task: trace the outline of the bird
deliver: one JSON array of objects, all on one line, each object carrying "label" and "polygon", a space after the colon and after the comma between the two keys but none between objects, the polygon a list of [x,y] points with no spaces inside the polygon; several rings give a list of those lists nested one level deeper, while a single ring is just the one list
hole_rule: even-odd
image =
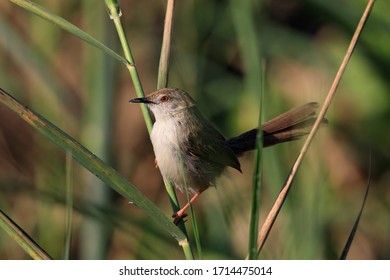
[{"label": "bird", "polygon": [[[194,203],[204,191],[215,184],[217,179],[228,166],[242,172],[238,158],[246,152],[256,148],[258,129],[254,128],[235,137],[226,139],[200,111],[194,99],[184,90],[177,88],[162,88],[144,97],[131,99],[130,103],[145,103],[155,118],[150,136],[155,156],[155,164],[159,169],[164,179],[170,181],[175,187],[181,191],[188,189],[193,195],[189,202],[172,216],[176,225],[185,216],[190,204]],[[262,124],[263,147],[267,147],[277,144],[294,140],[310,132],[310,128],[314,124],[316,111],[319,103],[311,102],[290,110]]]}]

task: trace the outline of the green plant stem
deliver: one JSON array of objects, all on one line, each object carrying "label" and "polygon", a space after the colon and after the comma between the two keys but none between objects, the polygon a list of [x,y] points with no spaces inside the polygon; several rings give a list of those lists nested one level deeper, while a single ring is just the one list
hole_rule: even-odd
[{"label": "green plant stem", "polygon": [[[122,24],[120,20],[122,13],[118,4],[117,0],[105,0],[109,13],[110,17],[114,22],[125,56],[129,63],[127,67],[131,77],[138,97],[143,97],[144,95],[143,89],[141,84],[136,66]],[[169,196],[171,205],[174,212],[178,211],[180,208],[177,198],[176,194],[172,185],[169,181],[164,180],[165,185]],[[149,112],[145,104],[141,104],[141,109],[143,113],[144,119],[149,133],[150,135],[153,125],[152,120]],[[187,235],[185,227],[183,222],[179,222],[179,227],[185,235]],[[191,259],[193,259],[193,253],[189,254],[188,252],[184,252],[187,259],[191,255]],[[165,55],[169,55],[169,47],[168,49]],[[164,72],[167,74],[167,71]],[[191,247],[188,248],[191,250]]]},{"label": "green plant stem", "polygon": [[[123,51],[124,51],[125,57],[129,63],[126,65],[132,80],[136,93],[138,97],[143,97],[145,96],[135,63],[131,50],[129,46],[128,41],[121,22],[121,17],[122,13],[118,4],[116,0],[105,0],[109,13],[110,17],[113,21],[119,37]],[[151,117],[146,105],[141,103],[141,108],[148,131],[150,133],[153,125]]]},{"label": "green plant stem", "polygon": [[[111,0],[105,0],[109,11],[110,16],[114,22],[126,59],[130,62],[127,66],[129,72],[131,77],[138,97],[143,97],[144,94],[133,57],[120,19],[122,13],[118,4],[117,1]],[[165,186],[170,199],[171,206],[174,212],[178,211],[180,208],[175,191],[172,185],[169,181],[164,180]],[[151,117],[146,105],[141,103],[141,107],[145,121],[149,134],[151,133],[152,127],[153,125]],[[186,232],[182,222],[178,226],[185,232]],[[169,49],[167,53],[165,54],[169,53]],[[167,71],[164,72],[167,73]]]}]

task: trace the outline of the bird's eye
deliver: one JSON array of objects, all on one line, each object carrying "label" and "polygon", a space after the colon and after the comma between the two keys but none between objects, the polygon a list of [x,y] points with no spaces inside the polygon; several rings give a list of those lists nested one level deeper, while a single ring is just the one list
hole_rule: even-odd
[{"label": "bird's eye", "polygon": [[160,101],[163,102],[163,103],[168,101],[169,99],[170,98],[166,95],[165,95],[161,97]]}]

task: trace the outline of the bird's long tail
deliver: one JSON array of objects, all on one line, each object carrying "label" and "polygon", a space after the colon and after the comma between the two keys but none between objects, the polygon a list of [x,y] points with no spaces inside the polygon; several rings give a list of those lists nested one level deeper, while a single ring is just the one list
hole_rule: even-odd
[{"label": "bird's long tail", "polygon": [[[285,142],[295,140],[309,133],[312,126],[315,120],[316,111],[318,107],[318,103],[312,102],[292,109],[264,123],[262,127],[263,133],[263,146],[266,147]],[[257,127],[240,135],[226,140],[226,143],[233,151],[238,156],[247,151],[255,149],[256,145],[256,138],[258,130]],[[327,123],[326,118],[321,123]]]}]

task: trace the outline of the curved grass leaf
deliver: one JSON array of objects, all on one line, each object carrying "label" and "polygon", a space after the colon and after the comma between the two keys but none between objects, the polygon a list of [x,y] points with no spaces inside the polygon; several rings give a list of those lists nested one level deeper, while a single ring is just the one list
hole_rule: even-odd
[{"label": "curved grass leaf", "polygon": [[30,1],[24,0],[10,0],[10,1],[31,12],[54,24],[76,36],[88,43],[100,49],[112,57],[123,63],[127,65],[128,61],[124,58],[100,42],[88,34],[69,22],[62,18],[48,11],[42,7]]},{"label": "curved grass leaf", "polygon": [[368,194],[370,187],[371,178],[372,158],[370,153],[369,164],[368,176],[365,194],[362,203],[361,207],[357,216],[353,227],[347,240],[339,259],[341,260],[345,260],[346,259],[351,245],[357,231],[361,216],[362,216],[363,211],[368,195]]},{"label": "curved grass leaf", "polygon": [[0,226],[11,238],[15,240],[26,253],[32,258],[36,260],[48,260],[52,259],[38,244],[34,242],[32,238],[20,227],[10,218],[2,211],[0,209]]},{"label": "curved grass leaf", "polygon": [[75,159],[109,186],[140,208],[166,230],[178,241],[180,245],[184,246],[188,243],[186,238],[179,228],[175,226],[169,218],[134,186],[131,184],[115,170],[106,164],[92,153],[64,132],[45,119],[21,104],[5,91],[0,88],[0,101],[16,113],[31,126],[42,133],[65,151],[70,152]]}]

